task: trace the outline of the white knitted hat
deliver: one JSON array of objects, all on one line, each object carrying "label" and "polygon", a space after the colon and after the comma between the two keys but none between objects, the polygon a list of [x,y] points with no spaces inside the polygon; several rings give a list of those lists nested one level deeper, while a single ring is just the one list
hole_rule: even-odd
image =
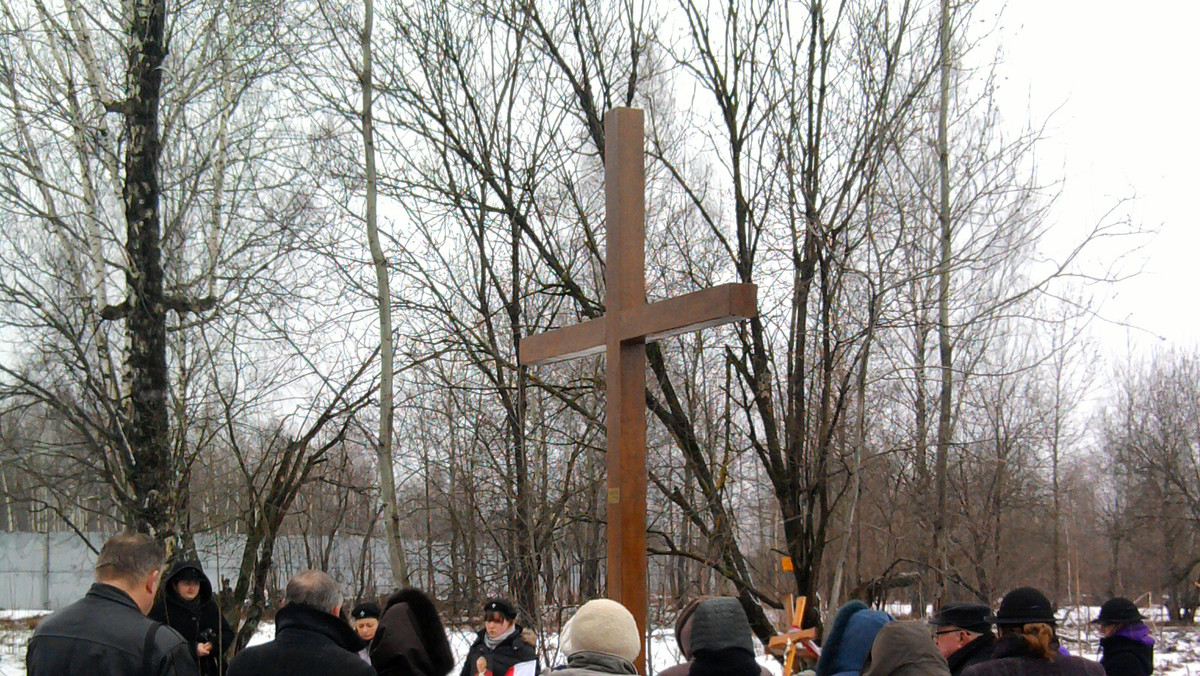
[{"label": "white knitted hat", "polygon": [[632,662],[636,659],[640,651],[640,635],[633,615],[620,603],[607,599],[595,599],[584,604],[567,623],[562,634],[561,647],[567,655],[586,651],[618,656]]}]

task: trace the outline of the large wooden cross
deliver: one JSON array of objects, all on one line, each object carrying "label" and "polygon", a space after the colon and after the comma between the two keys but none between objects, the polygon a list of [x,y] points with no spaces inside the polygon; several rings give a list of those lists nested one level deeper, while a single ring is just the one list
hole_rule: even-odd
[{"label": "large wooden cross", "polygon": [[642,636],[643,654],[637,659],[639,671],[643,673],[647,607],[646,498],[645,344],[653,340],[757,316],[755,284],[727,284],[651,304],[646,303],[644,258],[645,236],[643,111],[630,108],[619,108],[609,111],[605,118],[606,280],[605,316],[520,340],[518,361],[525,366],[560,361],[604,351],[606,355],[607,443],[607,567],[609,595],[632,611]]}]

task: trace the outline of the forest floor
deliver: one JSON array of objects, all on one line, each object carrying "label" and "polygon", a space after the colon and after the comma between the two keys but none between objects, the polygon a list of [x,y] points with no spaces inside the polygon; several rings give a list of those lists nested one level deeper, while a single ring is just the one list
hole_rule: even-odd
[{"label": "forest floor", "polygon": [[[1156,639],[1154,675],[1159,676],[1200,676],[1200,626],[1182,627],[1154,624],[1151,628]],[[1,610],[0,615],[0,676],[25,676],[24,658],[26,644],[38,620],[45,615],[45,611]],[[1066,613],[1059,632],[1065,646],[1071,653],[1091,659],[1097,659],[1096,634],[1086,621],[1097,613],[1097,608],[1079,608]],[[681,661],[674,642],[672,629],[656,629],[651,636],[649,658],[653,674]],[[475,637],[474,631],[463,629],[449,632],[451,645],[459,662],[451,674],[459,674],[461,662]],[[543,661],[556,665],[564,663],[566,659],[557,651],[557,636],[545,640]],[[264,623],[251,641],[251,645],[271,640],[274,635],[274,624]],[[780,665],[775,659],[759,655],[758,660],[774,674],[780,674]],[[897,617],[903,614],[892,609]]]}]

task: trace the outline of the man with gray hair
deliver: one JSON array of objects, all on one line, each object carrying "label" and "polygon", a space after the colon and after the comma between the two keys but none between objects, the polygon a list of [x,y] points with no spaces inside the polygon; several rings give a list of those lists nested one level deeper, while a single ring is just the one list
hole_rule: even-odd
[{"label": "man with gray hair", "polygon": [[107,541],[101,548],[95,566],[95,581],[84,598],[52,614],[40,623],[31,638],[26,656],[26,671],[31,676],[198,676],[197,666],[186,641],[173,629],[146,617],[153,603],[158,580],[165,559],[163,548],[153,539],[143,534],[120,534]]},{"label": "man with gray hair", "polygon": [[339,584],[328,574],[315,570],[307,570],[292,577],[287,583],[283,605],[275,617],[276,633],[273,641],[243,650],[231,660],[226,676],[290,676],[297,673],[312,676],[373,676],[376,672],[356,654],[365,645],[348,623],[340,618],[343,597]]}]

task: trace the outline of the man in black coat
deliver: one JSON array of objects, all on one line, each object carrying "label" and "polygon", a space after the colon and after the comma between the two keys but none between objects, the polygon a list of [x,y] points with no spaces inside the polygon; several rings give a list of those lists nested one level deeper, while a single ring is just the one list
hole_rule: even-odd
[{"label": "man in black coat", "polygon": [[275,619],[276,632],[274,641],[244,649],[231,660],[226,676],[374,676],[375,670],[356,654],[365,645],[349,624],[340,618],[343,599],[338,583],[326,573],[309,569],[291,578],[286,586],[284,602]]},{"label": "man in black coat", "polygon": [[95,582],[83,599],[52,614],[40,623],[30,641],[26,657],[26,671],[31,676],[197,676],[197,666],[188,651],[188,644],[177,632],[145,616],[153,603],[155,589],[164,561],[164,550],[154,539],[140,534],[116,535],[103,545],[95,565]]},{"label": "man in black coat", "polygon": [[203,572],[198,561],[178,561],[168,572],[160,586],[158,598],[149,613],[150,618],[166,624],[180,633],[188,642],[191,653],[197,661],[201,676],[220,676],[226,672],[224,655],[234,640],[234,632],[222,615],[214,597],[211,583]]},{"label": "man in black coat", "polygon": [[531,662],[535,672],[540,672],[535,647],[525,640],[523,628],[516,623],[517,613],[515,606],[508,600],[494,597],[484,603],[484,629],[479,632],[467,655],[460,676],[474,676],[483,673],[493,676],[505,676],[517,664]]},{"label": "man in black coat", "polygon": [[992,617],[990,607],[981,604],[961,603],[951,603],[944,606],[930,621],[933,631],[934,642],[947,662],[952,676],[958,676],[968,666],[986,661],[991,658],[996,639],[992,629]]}]

